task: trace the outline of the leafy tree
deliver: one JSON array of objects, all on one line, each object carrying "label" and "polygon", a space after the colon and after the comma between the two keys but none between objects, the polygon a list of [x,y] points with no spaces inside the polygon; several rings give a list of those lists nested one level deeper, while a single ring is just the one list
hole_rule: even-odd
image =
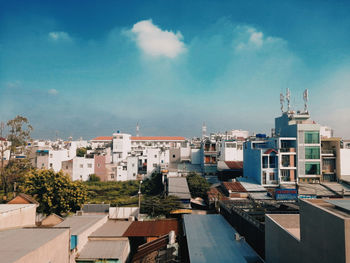
[{"label": "leafy tree", "polygon": [[101,181],[100,177],[99,177],[95,174],[90,174],[89,177],[89,181],[92,182],[97,182]]},{"label": "leafy tree", "polygon": [[179,202],[177,197],[173,196],[168,196],[164,198],[160,196],[152,196],[148,197],[145,197],[141,204],[141,212],[149,215],[153,217],[164,215],[166,216],[170,214],[171,211],[182,207],[180,202]]},{"label": "leafy tree", "polygon": [[[7,196],[8,191],[14,181],[18,181],[19,178],[25,173],[26,173],[29,167],[29,163],[27,159],[18,161],[12,158],[17,150],[23,152],[28,140],[30,140],[30,134],[33,129],[29,123],[27,118],[18,115],[13,119],[8,121],[6,124],[8,130],[7,141],[0,141],[0,150],[1,160],[0,175],[2,186],[5,196]],[[8,149],[10,152],[10,159],[6,165],[3,158],[4,154]],[[0,136],[3,140],[3,132],[5,128],[4,123],[0,123]]]},{"label": "leafy tree", "polygon": [[68,175],[64,175],[62,172],[56,173],[52,170],[34,170],[26,176],[24,184],[21,189],[23,192],[33,196],[40,204],[37,210],[47,215],[53,213],[60,215],[70,212],[74,212],[80,209],[81,207],[87,199],[87,191],[85,186],[79,181],[71,181]]},{"label": "leafy tree", "polygon": [[77,148],[76,152],[76,156],[79,157],[84,157],[87,152],[87,149],[83,147],[79,148]]},{"label": "leafy tree", "polygon": [[158,173],[153,173],[150,178],[145,179],[142,184],[142,193],[148,195],[158,195],[162,193],[164,189],[164,187],[162,181],[162,174]]},{"label": "leafy tree", "polygon": [[190,173],[187,177],[187,181],[192,198],[199,197],[206,199],[207,197],[207,193],[210,187],[210,185],[207,181],[206,179],[199,175],[194,173]]}]

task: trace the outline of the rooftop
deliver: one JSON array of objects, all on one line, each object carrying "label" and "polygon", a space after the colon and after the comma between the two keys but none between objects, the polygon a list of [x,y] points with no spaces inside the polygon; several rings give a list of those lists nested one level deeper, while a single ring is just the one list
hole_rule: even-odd
[{"label": "rooftop", "polygon": [[61,223],[55,226],[56,227],[70,227],[71,229],[71,234],[74,235],[78,235],[85,231],[85,230],[89,228],[100,220],[108,216],[106,215],[84,215],[80,216],[72,216],[67,218]]},{"label": "rooftop", "polygon": [[187,240],[190,262],[192,263],[201,262],[199,263],[208,262],[263,262],[251,247],[246,242],[244,239],[236,240],[235,235],[237,233],[234,228],[231,227],[221,215],[214,214],[212,215],[185,215],[184,218],[185,231]]},{"label": "rooftop", "polygon": [[131,140],[146,141],[185,141],[186,139],[185,137],[173,136],[144,136],[138,137],[135,136],[131,137]]},{"label": "rooftop", "polygon": [[168,180],[168,191],[169,195],[173,195],[178,197],[181,199],[190,199],[191,197],[187,182],[187,179],[184,177],[169,177]]},{"label": "rooftop", "polygon": [[345,199],[341,198],[334,198],[330,199],[318,199],[302,200],[308,203],[318,207],[332,214],[345,220],[350,218],[350,199],[348,198]]},{"label": "rooftop", "polygon": [[67,231],[68,233],[69,229],[55,228],[23,228],[21,229],[14,229],[10,230],[0,231],[0,248],[1,262],[5,262],[9,263],[11,262],[15,262],[24,256],[33,251],[46,244],[46,243]]},{"label": "rooftop", "polygon": [[0,204],[0,214],[9,212],[13,211],[27,208],[32,207],[36,207],[36,204]]},{"label": "rooftop", "polygon": [[127,229],[128,229],[132,222],[133,221],[123,221],[113,220],[109,219],[107,222],[89,236],[92,237],[122,237]]},{"label": "rooftop", "polygon": [[118,259],[122,260],[127,252],[128,245],[129,241],[127,240],[90,240],[84,247],[80,254],[79,255],[78,259],[81,260],[107,259]]},{"label": "rooftop", "polygon": [[178,233],[178,221],[173,219],[167,219],[167,220],[145,221],[133,221],[132,223],[126,231],[123,236],[126,237],[159,237],[168,234],[171,230],[175,231],[176,236]]},{"label": "rooftop", "polygon": [[296,214],[268,214],[267,216],[269,217],[284,229],[292,235],[297,239],[300,240],[300,215]]},{"label": "rooftop", "polygon": [[113,140],[113,136],[100,136],[98,137],[94,138],[90,141],[111,141]]},{"label": "rooftop", "polygon": [[245,188],[239,183],[241,182],[223,182],[222,185],[227,191],[232,192],[247,192]]}]

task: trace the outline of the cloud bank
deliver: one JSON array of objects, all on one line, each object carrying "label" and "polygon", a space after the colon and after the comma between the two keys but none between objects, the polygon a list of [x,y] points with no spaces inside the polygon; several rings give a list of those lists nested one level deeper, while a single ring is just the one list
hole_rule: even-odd
[{"label": "cloud bank", "polygon": [[136,43],[141,50],[146,54],[155,57],[161,57],[174,58],[178,56],[187,50],[184,43],[182,34],[179,32],[175,33],[171,31],[163,30],[158,27],[152,23],[152,20],[143,20],[133,25],[131,31],[135,38]]},{"label": "cloud bank", "polygon": [[48,35],[49,39],[55,41],[70,41],[72,40],[68,33],[62,31],[58,32],[60,31],[53,31],[55,32],[50,32]]}]

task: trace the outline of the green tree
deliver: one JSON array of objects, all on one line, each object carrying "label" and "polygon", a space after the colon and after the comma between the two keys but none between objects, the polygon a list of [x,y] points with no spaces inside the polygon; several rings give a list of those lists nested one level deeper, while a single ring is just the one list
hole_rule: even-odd
[{"label": "green tree", "polygon": [[55,213],[59,215],[70,212],[74,212],[80,209],[87,199],[87,191],[85,186],[79,181],[71,181],[68,175],[64,175],[62,172],[56,173],[52,170],[34,170],[26,176],[25,181],[21,189],[23,192],[33,196],[40,204],[37,211],[49,215],[47,214]]},{"label": "green tree", "polygon": [[206,179],[199,175],[194,173],[190,173],[187,177],[187,181],[192,198],[199,197],[206,199],[207,197],[207,193],[210,187],[210,185],[207,181]]},{"label": "green tree", "polygon": [[153,217],[164,215],[166,216],[169,215],[172,210],[178,209],[182,207],[180,202],[179,202],[177,197],[173,196],[168,196],[164,198],[160,196],[148,196],[150,197],[145,197],[143,201],[141,203],[141,212],[149,215]]},{"label": "green tree", "polygon": [[[19,177],[23,175],[23,171],[27,172],[27,168],[29,163],[27,159],[19,161],[14,159],[13,157],[16,152],[20,152],[23,153],[28,140],[30,140],[30,134],[33,129],[29,123],[27,118],[18,115],[13,119],[8,121],[6,124],[8,130],[7,141],[3,141],[4,131],[5,127],[4,123],[0,123],[0,151],[1,159],[0,176],[3,190],[6,197],[12,182],[16,181]],[[4,154],[8,149],[10,152],[10,156],[9,160],[6,165],[3,158]]]},{"label": "green tree", "polygon": [[153,173],[150,178],[145,179],[142,184],[142,193],[148,195],[158,195],[164,192],[164,186],[162,182],[162,174],[158,173]]},{"label": "green tree", "polygon": [[101,181],[100,177],[99,177],[95,174],[90,174],[89,177],[89,181],[92,182],[97,182]]},{"label": "green tree", "polygon": [[77,148],[76,152],[76,156],[79,157],[84,157],[87,152],[87,149],[83,147],[79,148]]}]

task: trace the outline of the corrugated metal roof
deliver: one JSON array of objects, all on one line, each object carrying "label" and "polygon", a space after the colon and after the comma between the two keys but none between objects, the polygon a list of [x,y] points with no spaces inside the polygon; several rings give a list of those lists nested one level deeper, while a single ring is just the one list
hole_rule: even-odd
[{"label": "corrugated metal roof", "polygon": [[90,240],[84,247],[80,254],[78,258],[79,260],[83,260],[106,259],[118,259],[122,260],[127,257],[128,253],[129,240]]},{"label": "corrugated metal roof", "polygon": [[130,225],[131,225],[132,221],[124,221],[112,220],[110,219],[103,225],[89,236],[92,237],[122,237],[123,235]]},{"label": "corrugated metal roof", "polygon": [[144,237],[159,237],[169,233],[169,232],[173,230],[177,236],[178,232],[178,221],[174,219],[170,219],[168,220],[146,221],[136,221],[132,222],[132,223],[126,231],[123,236],[128,237],[137,237],[135,236]]},{"label": "corrugated metal roof", "polygon": [[235,179],[242,184],[241,185],[248,191],[246,192],[266,192],[266,189],[264,187],[257,183],[253,180],[246,178],[243,177],[239,177]]},{"label": "corrugated metal roof", "polygon": [[88,213],[108,213],[110,205],[108,204],[84,204],[83,209],[82,207],[83,212]]},{"label": "corrugated metal roof", "polygon": [[132,260],[132,262],[138,262],[140,259],[140,262],[144,262],[145,261],[141,261],[144,257],[155,251],[158,251],[163,248],[166,248],[169,240],[168,235],[164,235],[164,236],[152,241],[139,246],[137,252],[134,256]]},{"label": "corrugated metal roof", "polygon": [[55,226],[56,227],[70,227],[71,229],[71,234],[74,235],[78,235],[83,232],[102,219],[107,217],[107,215],[84,215],[82,216],[72,216],[67,218],[61,223]]},{"label": "corrugated metal roof", "polygon": [[187,182],[187,179],[184,177],[169,177],[168,180],[168,193],[169,195],[173,195],[178,197],[181,199],[190,199],[191,197]]},{"label": "corrugated metal roof", "polygon": [[185,215],[184,220],[185,230],[188,246],[189,255],[191,263],[220,262],[263,262],[251,247],[242,239],[237,241],[235,238],[235,229],[231,227],[221,215],[215,215]]},{"label": "corrugated metal roof", "polygon": [[222,185],[227,191],[232,192],[246,192],[246,189],[238,182],[223,182]]},{"label": "corrugated metal roof", "polygon": [[21,258],[44,245],[51,240],[57,237],[65,232],[69,235],[69,229],[45,228],[24,228],[22,229],[14,229],[10,230],[0,231],[0,261],[8,263],[15,262]]}]

